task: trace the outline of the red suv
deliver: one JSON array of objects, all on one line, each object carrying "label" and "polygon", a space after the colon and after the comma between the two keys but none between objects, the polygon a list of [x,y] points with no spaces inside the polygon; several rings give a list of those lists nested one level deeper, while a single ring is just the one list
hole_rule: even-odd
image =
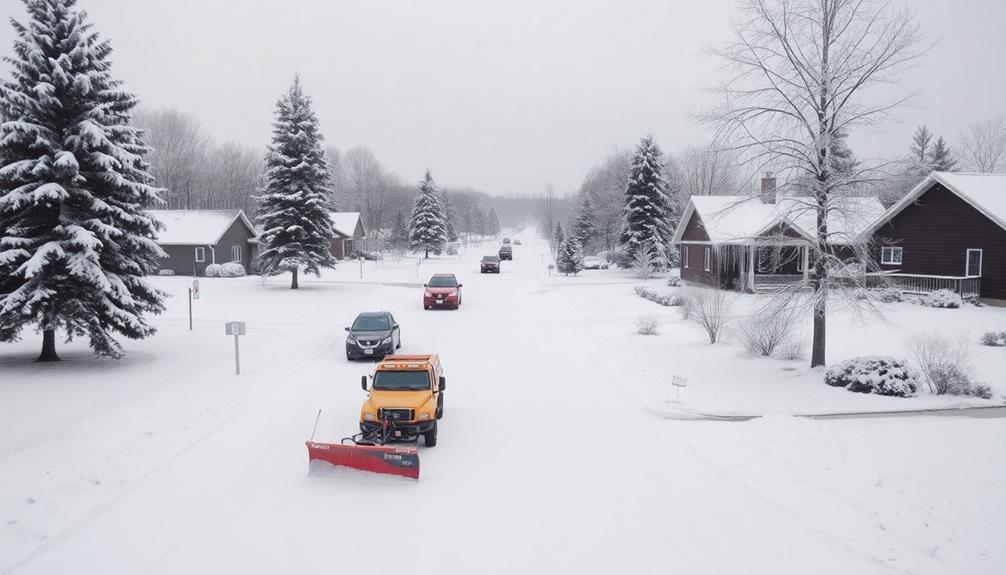
[{"label": "red suv", "polygon": [[460,307],[462,299],[461,290],[462,284],[458,283],[456,276],[453,274],[435,274],[425,286],[423,298],[424,309],[431,309],[435,307],[444,307],[456,309]]}]

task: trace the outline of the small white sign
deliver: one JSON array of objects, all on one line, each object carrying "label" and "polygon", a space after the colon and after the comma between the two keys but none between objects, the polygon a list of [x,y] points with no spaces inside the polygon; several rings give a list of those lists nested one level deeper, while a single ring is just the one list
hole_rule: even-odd
[{"label": "small white sign", "polygon": [[225,324],[226,334],[231,335],[238,336],[246,334],[246,326],[245,322],[228,322]]},{"label": "small white sign", "polygon": [[192,298],[198,301],[200,292],[199,291],[199,283],[198,279],[193,279],[192,286]]}]

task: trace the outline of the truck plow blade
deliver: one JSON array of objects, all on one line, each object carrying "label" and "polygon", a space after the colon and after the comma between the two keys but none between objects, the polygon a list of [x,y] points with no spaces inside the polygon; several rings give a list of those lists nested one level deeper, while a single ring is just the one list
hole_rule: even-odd
[{"label": "truck plow blade", "polygon": [[399,447],[374,445],[332,444],[306,441],[309,454],[309,461],[323,461],[333,465],[376,473],[394,475],[419,479],[419,461],[418,452],[415,447]]}]

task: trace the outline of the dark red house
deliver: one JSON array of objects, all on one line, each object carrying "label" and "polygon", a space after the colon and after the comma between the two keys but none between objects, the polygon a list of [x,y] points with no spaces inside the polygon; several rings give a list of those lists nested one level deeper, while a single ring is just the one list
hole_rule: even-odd
[{"label": "dark red house", "polygon": [[332,222],[335,234],[331,242],[331,250],[334,257],[341,259],[354,256],[357,248],[362,248],[362,243],[366,238],[366,232],[359,212],[329,212],[329,217]]},{"label": "dark red house", "polygon": [[923,293],[939,289],[950,289],[964,296],[1006,300],[1006,174],[973,174],[933,172],[901,200],[892,206],[863,233],[871,235],[875,245],[877,261],[883,276],[906,291]]}]

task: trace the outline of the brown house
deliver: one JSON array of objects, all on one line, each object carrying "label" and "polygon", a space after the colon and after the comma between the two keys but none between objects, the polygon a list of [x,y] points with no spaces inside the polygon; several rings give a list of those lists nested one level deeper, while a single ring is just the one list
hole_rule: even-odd
[{"label": "brown house", "polygon": [[876,251],[875,257],[884,277],[906,291],[925,293],[937,289],[951,289],[966,297],[980,297],[1006,300],[1006,174],[970,174],[933,172],[901,200],[885,212],[864,233],[872,235]]},{"label": "brown house", "polygon": [[354,256],[357,248],[363,248],[362,243],[366,238],[366,232],[359,212],[328,212],[336,234],[331,243],[331,249],[333,256],[339,259]]},{"label": "brown house", "polygon": [[253,251],[256,246],[256,234],[252,224],[241,210],[148,210],[149,214],[165,226],[158,236],[157,243],[169,256],[160,261],[160,270],[172,270],[177,275],[203,276],[207,265],[234,262],[241,263],[250,273]]},{"label": "brown house", "polygon": [[[756,291],[805,281],[809,274],[809,249],[816,244],[816,213],[812,198],[790,197],[776,198],[775,179],[768,175],[762,180],[762,193],[757,196],[692,196],[671,242],[679,247],[681,278],[687,283],[699,283],[726,289]],[[844,197],[836,200],[836,209],[829,213],[829,235],[833,253],[841,254],[846,249],[851,256],[861,246],[860,233],[884,211],[879,201],[871,197]]]}]

